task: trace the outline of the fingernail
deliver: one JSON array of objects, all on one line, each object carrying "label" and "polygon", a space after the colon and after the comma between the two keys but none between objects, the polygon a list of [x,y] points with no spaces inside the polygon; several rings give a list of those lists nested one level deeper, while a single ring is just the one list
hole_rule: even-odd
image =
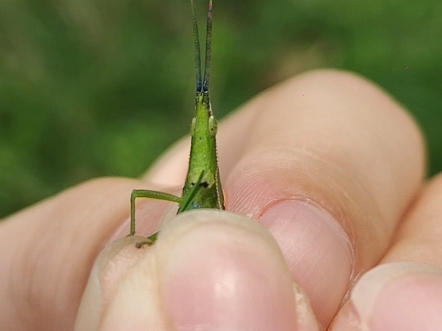
[{"label": "fingernail", "polygon": [[379,331],[387,330],[392,331],[414,330],[437,331],[441,330],[442,320],[442,269],[427,265],[413,262],[396,262],[378,266],[365,274],[358,282],[351,294],[350,300],[346,304],[334,323],[333,330],[347,330],[349,326],[357,326],[362,330]]},{"label": "fingernail", "polygon": [[214,331],[237,330],[295,330],[297,323],[296,302],[291,279],[278,246],[264,228],[252,220],[236,214],[220,211],[197,210],[181,214],[166,224],[163,230],[161,240],[157,241],[158,271],[165,309],[170,312],[176,330],[201,330]]},{"label": "fingernail", "polygon": [[340,304],[342,299],[346,292],[352,275],[354,259],[353,252],[347,235],[337,221],[324,209],[309,201],[299,200],[286,200],[273,205],[264,212],[260,221],[272,234],[281,248],[292,277],[299,283],[309,296],[313,309],[316,313],[319,321],[325,325],[331,320]]}]

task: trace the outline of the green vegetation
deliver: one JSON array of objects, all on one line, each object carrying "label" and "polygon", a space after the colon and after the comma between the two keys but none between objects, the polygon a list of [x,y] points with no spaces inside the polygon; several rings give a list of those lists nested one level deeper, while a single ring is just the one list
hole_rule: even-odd
[{"label": "green vegetation", "polygon": [[[0,217],[15,211],[72,185],[96,176],[139,176],[159,154],[177,138],[187,133],[193,110],[194,84],[191,14],[189,0],[3,0],[0,8]],[[408,2],[400,0],[376,0],[365,2],[350,0],[254,0],[214,0],[212,102],[217,115],[221,117],[264,89],[293,75],[312,68],[333,67],[355,71],[375,81],[410,109],[421,124],[428,138],[430,157],[430,174],[442,170],[442,2],[431,0]],[[206,0],[195,0],[199,12],[203,17],[207,4]]]}]

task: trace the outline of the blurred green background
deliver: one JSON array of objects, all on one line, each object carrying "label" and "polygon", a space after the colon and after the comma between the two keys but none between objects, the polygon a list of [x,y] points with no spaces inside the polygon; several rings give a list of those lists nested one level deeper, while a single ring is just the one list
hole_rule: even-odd
[{"label": "blurred green background", "polygon": [[[192,38],[189,0],[3,0],[0,5],[0,218],[70,186],[96,176],[139,176],[159,154],[177,138],[187,133],[193,110],[194,83]],[[266,88],[302,71],[320,67],[336,67],[355,71],[375,81],[410,109],[421,124],[428,140],[430,160],[430,175],[442,169],[442,2],[433,0],[410,1],[396,0],[374,0],[365,2],[350,0],[214,0],[214,13],[212,105],[220,118]],[[202,21],[208,0],[195,0]]]}]

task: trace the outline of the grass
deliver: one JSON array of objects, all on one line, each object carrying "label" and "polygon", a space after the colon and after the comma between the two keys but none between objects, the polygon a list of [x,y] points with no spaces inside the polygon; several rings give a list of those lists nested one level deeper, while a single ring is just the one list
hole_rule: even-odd
[{"label": "grass", "polygon": [[[159,154],[177,138],[187,133],[193,109],[193,50],[189,2],[185,0],[57,0],[9,0],[0,5],[0,218],[72,185],[97,176],[139,176]],[[374,81],[392,94],[411,111],[420,123],[428,141],[430,166],[429,175],[442,170],[442,118],[440,108],[442,101],[442,2],[427,0],[416,2],[404,2],[400,0],[374,0],[366,3],[350,0],[254,1],[214,0],[214,25],[212,100],[216,113],[221,117],[264,89],[293,75],[312,68],[333,67],[355,71]],[[202,20],[207,1],[195,0]]]}]

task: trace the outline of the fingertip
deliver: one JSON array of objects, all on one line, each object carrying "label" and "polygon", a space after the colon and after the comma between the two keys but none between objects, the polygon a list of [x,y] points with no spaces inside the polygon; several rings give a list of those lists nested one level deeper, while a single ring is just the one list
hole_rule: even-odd
[{"label": "fingertip", "polygon": [[442,270],[433,266],[412,262],[395,262],[381,265],[367,272],[358,282],[352,291],[349,300],[340,311],[333,324],[332,330],[345,330],[350,329],[380,331],[384,330],[399,331],[407,329],[412,330],[424,329],[430,331],[439,330],[442,322]]},{"label": "fingertip", "polygon": [[155,246],[144,246],[138,249],[135,244],[144,238],[142,237],[126,237],[107,246],[100,254],[95,263],[87,284],[78,313],[74,330],[83,331],[92,331],[99,330],[103,331],[124,330],[140,331],[150,329],[161,331],[170,330],[165,325],[165,321],[158,294],[158,284],[155,264]]},{"label": "fingertip", "polygon": [[[158,268],[161,288],[165,306],[170,313],[177,330],[198,330],[203,326],[210,325],[212,330],[226,330],[237,329],[248,330],[259,329],[292,330],[297,328],[299,315],[297,304],[293,290],[291,278],[279,249],[273,239],[262,226],[243,216],[222,211],[208,210],[196,210],[178,215],[164,227],[158,242]],[[305,308],[303,318],[315,321],[312,314],[306,314],[312,311]]]}]

